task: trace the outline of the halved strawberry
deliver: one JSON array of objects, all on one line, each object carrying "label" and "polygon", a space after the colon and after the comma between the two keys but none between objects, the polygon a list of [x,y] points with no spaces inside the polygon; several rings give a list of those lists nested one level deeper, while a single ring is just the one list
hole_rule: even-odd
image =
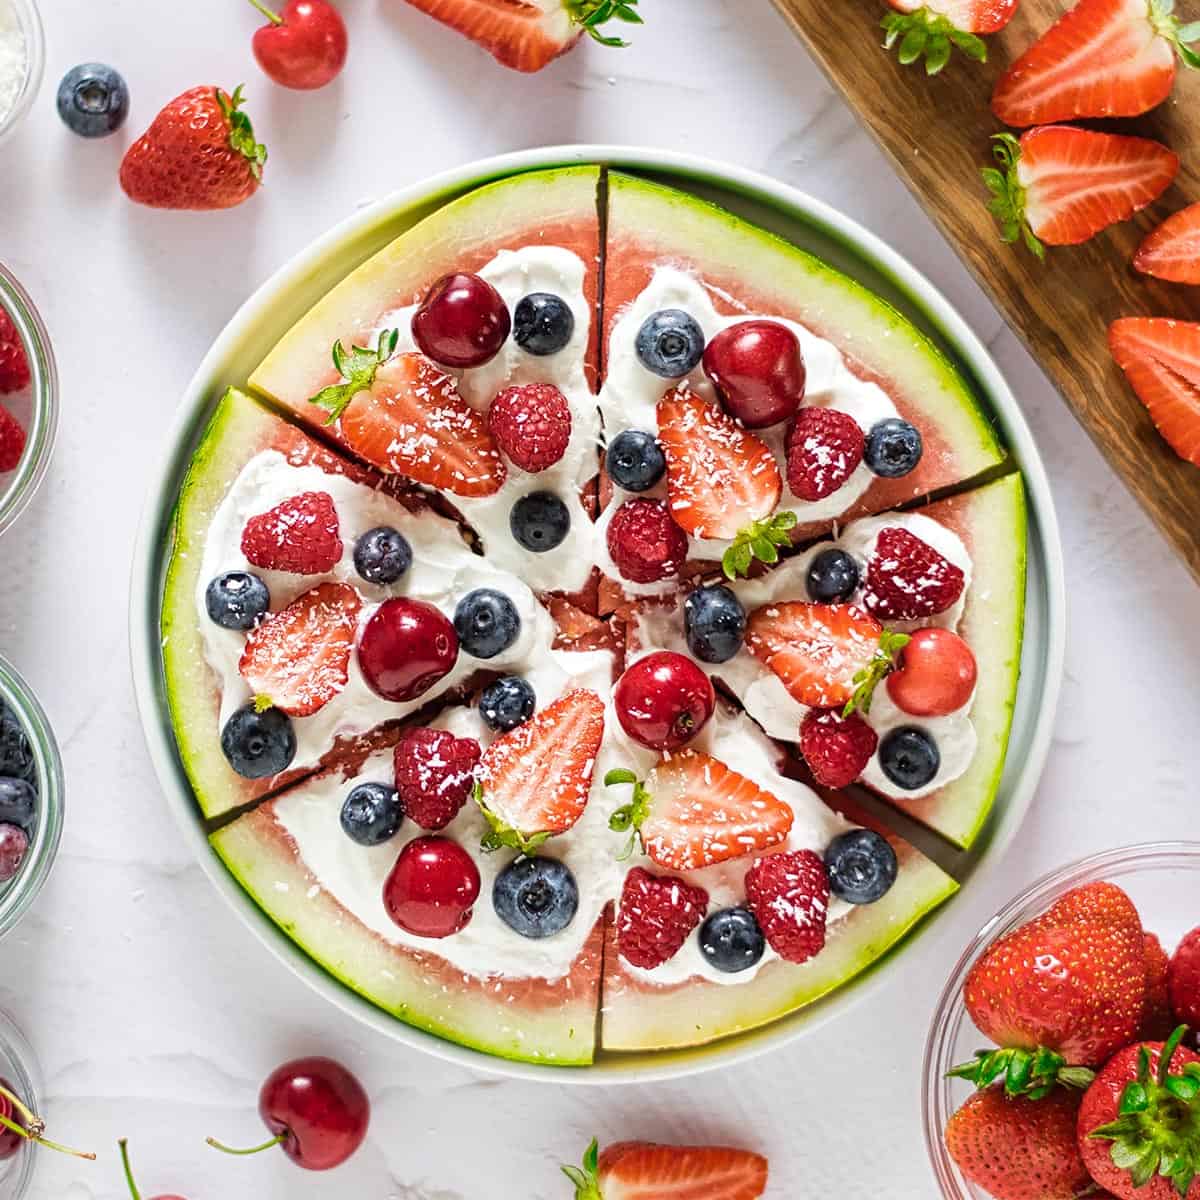
[{"label": "halved strawberry", "polygon": [[606,46],[622,46],[626,44],[619,38],[602,34],[600,28],[609,18],[640,25],[641,19],[635,10],[639,0],[477,0],[408,0],[412,5],[479,44],[505,66],[524,72],[536,72],[574,46],[585,33]]},{"label": "halved strawberry", "polygon": [[322,708],[346,687],[361,601],[354,587],[339,583],[324,583],[298,597],[287,608],[267,615],[248,635],[238,669],[253,691],[257,708],[274,707],[293,717],[311,716]]},{"label": "halved strawberry", "polygon": [[1180,457],[1200,467],[1200,323],[1139,317],[1118,319],[1109,328],[1110,350],[1162,435]]},{"label": "halved strawberry", "polygon": [[1200,21],[1183,27],[1172,14],[1173,0],[1081,0],[1000,76],[991,103],[995,116],[1010,126],[1025,127],[1084,118],[1134,116],[1148,111],[1167,99],[1175,82],[1177,56],[1189,67],[1200,67],[1200,56],[1186,44],[1200,38]]},{"label": "halved strawberry", "polygon": [[757,853],[785,841],[795,817],[790,806],[713,757],[693,750],[684,750],[667,757],[654,768],[644,782],[639,782],[635,773],[622,768],[607,772],[605,785],[634,784],[633,800],[614,814],[609,827],[617,832],[632,831],[639,836],[645,853],[658,865],[680,871],[693,870]]},{"label": "halved strawberry", "polygon": [[527,722],[496,740],[486,749],[480,765],[476,799],[493,829],[483,841],[486,849],[508,846],[529,854],[550,837],[567,831],[576,823],[587,805],[596,758],[604,732],[604,703],[593,690],[579,688],[567,692]]},{"label": "halved strawberry", "polygon": [[987,45],[979,35],[995,34],[1010,22],[1018,6],[1017,0],[888,0],[895,12],[885,17],[882,24],[886,32],[885,48],[890,49],[899,42],[898,59],[905,66],[924,56],[927,75],[936,75],[945,67],[955,46],[971,58],[981,62],[987,62]]},{"label": "halved strawberry", "polygon": [[764,1194],[768,1177],[768,1161],[760,1155],[748,1151],[718,1147],[680,1147],[641,1142],[616,1143],[600,1154],[595,1140],[584,1155],[582,1168],[567,1166],[562,1171],[576,1187],[576,1200],[757,1200]]},{"label": "halved strawberry", "polygon": [[1176,177],[1180,164],[1177,154],[1156,141],[1056,125],[1029,130],[1019,140],[1008,134],[994,134],[994,155],[1001,168],[984,168],[982,175],[993,196],[988,208],[1001,224],[1003,240],[1012,244],[1022,237],[1027,247],[1040,258],[1044,256],[1044,245],[1070,245],[1085,242],[1103,229],[1127,219],[1161,195]]},{"label": "halved strawberry", "polygon": [[1168,281],[1187,284],[1200,284],[1200,203],[1196,203],[1174,214],[1148,235],[1141,244],[1134,257],[1133,265],[1139,271]]}]

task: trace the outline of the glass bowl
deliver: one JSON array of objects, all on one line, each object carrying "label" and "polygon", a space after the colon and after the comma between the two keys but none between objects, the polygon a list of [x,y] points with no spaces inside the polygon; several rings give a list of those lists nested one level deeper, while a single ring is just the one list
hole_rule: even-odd
[{"label": "glass bowl", "polygon": [[[57,853],[62,831],[64,799],[64,781],[58,746],[45,713],[26,683],[8,662],[0,656],[0,697],[24,725],[36,761],[39,814],[36,831],[21,868],[13,879],[0,886],[0,939],[14,927],[31,905],[47,879]],[[0,1200],[6,1195],[0,1188]]]},{"label": "glass bowl", "polygon": [[43,28],[36,0],[0,0],[0,9],[6,4],[11,6],[17,25],[24,37],[26,56],[26,75],[11,110],[0,119],[0,144],[15,129],[30,108],[42,82],[45,62]]},{"label": "glass bowl", "polygon": [[0,307],[7,311],[25,347],[31,374],[31,385],[23,391],[0,398],[27,430],[27,443],[21,460],[14,471],[0,475],[0,535],[4,532],[27,507],[47,473],[57,431],[58,417],[58,377],[48,333],[29,295],[5,266],[0,262]]},{"label": "glass bowl", "polygon": [[974,1090],[968,1082],[946,1077],[952,1066],[969,1060],[987,1043],[969,1018],[962,1000],[964,981],[976,962],[996,940],[1044,912],[1066,892],[1085,883],[1109,881],[1125,889],[1137,907],[1146,930],[1158,934],[1169,953],[1187,931],[1200,922],[1200,842],[1157,842],[1125,847],[1099,853],[1052,872],[1025,890],[989,921],[964,952],[942,994],[926,1041],[923,1087],[923,1119],[926,1144],[935,1176],[946,1200],[989,1200],[989,1193],[965,1179],[950,1156],[942,1135],[949,1118]]},{"label": "glass bowl", "polygon": [[[8,1014],[0,1009],[0,1075],[29,1108],[40,1113],[40,1074],[32,1047]],[[19,1200],[28,1194],[36,1166],[38,1155],[36,1148],[26,1142],[12,1158],[0,1162],[0,1200]]]}]

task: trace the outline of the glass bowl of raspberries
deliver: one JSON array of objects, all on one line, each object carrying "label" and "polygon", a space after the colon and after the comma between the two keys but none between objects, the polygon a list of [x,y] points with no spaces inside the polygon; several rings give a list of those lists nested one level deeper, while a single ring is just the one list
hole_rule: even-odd
[{"label": "glass bowl of raspberries", "polygon": [[27,507],[47,473],[57,431],[58,413],[58,379],[48,333],[29,295],[4,264],[0,262],[0,533],[4,532]]},{"label": "glass bowl of raspberries", "polygon": [[46,714],[23,679],[10,664],[0,657],[0,938],[10,931],[27,911],[47,878],[56,855],[62,831],[64,782],[58,748]]},{"label": "glass bowl of raspberries", "polygon": [[1091,1196],[1133,1200],[1200,1200],[1200,849],[1200,842],[1165,842],[1109,850],[1055,871],[1024,891],[991,920],[964,952],[941,998],[926,1045],[923,1110],[926,1144],[942,1193],[951,1200],[1007,1200],[1032,1196]]}]

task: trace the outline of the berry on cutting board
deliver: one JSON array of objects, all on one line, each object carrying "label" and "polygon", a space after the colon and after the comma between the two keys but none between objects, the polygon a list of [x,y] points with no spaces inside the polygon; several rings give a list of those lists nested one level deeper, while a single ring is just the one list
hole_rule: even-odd
[{"label": "berry on cutting board", "polygon": [[365,782],[354,787],[346,797],[340,812],[341,828],[349,838],[357,844],[369,847],[378,846],[394,837],[403,824],[405,810],[396,789],[385,784],[374,782]]},{"label": "berry on cutting board", "polygon": [[705,334],[693,316],[679,309],[665,309],[651,314],[640,327],[635,339],[635,351],[640,362],[645,369],[666,380],[679,380],[691,373],[702,361],[705,348]]},{"label": "berry on cutting board", "polygon": [[716,970],[726,974],[736,974],[754,967],[762,959],[766,946],[766,940],[753,913],[748,908],[727,908],[710,914],[702,924],[699,935],[699,947],[704,960]]},{"label": "berry on cutting board", "polygon": [[977,677],[976,659],[968,644],[953,631],[935,627],[915,631],[899,654],[895,668],[885,681],[888,694],[899,709],[913,716],[942,716],[958,711],[968,703],[974,691]]},{"label": "berry on cutting board", "polygon": [[829,881],[822,858],[809,848],[772,854],[756,860],[745,876],[747,904],[755,916],[771,948],[785,961],[798,964],[809,961],[824,948],[830,895]]},{"label": "berry on cutting board", "polygon": [[427,602],[406,597],[394,597],[381,604],[363,627],[357,650],[358,662],[367,683],[375,693],[385,699],[400,702],[415,700],[451,672],[458,659],[459,645],[454,626],[440,610]]},{"label": "berry on cutting board", "polygon": [[252,780],[272,777],[286,770],[294,758],[297,750],[296,736],[291,720],[280,709],[271,707],[262,712],[251,702],[231,715],[221,733],[221,748],[232,769],[243,777]]},{"label": "berry on cutting board", "polygon": [[613,691],[614,708],[621,726],[631,739],[648,748],[660,751],[677,750],[696,737],[707,724],[715,711],[716,697],[711,680],[690,658],[672,651],[657,651],[642,657],[625,670]]},{"label": "berry on cutting board", "polygon": [[792,493],[800,499],[811,502],[822,500],[835,492],[847,482],[863,458],[865,440],[861,428],[851,415],[832,408],[811,406],[800,410],[788,432],[786,443],[788,484]]},{"label": "berry on cutting board", "polygon": [[895,851],[886,838],[871,829],[854,829],[836,836],[825,849],[824,860],[832,895],[849,903],[858,905],[875,903],[890,891],[897,878],[899,865]]},{"label": "berry on cutting board", "polygon": [[476,274],[458,273],[443,277],[433,284],[411,320],[412,335],[419,349],[432,361],[444,367],[471,368],[482,366],[497,355],[507,340],[511,329],[511,316],[502,296],[490,283]]},{"label": "berry on cutting board", "polygon": [[341,73],[348,55],[348,36],[345,24],[337,8],[326,0],[288,0],[277,13],[260,0],[248,0],[269,22],[256,31],[252,40],[253,53],[263,71],[277,84],[291,89],[312,90],[324,87]]},{"label": "berry on cutting board", "polygon": [[30,385],[31,379],[29,363],[24,344],[9,314],[4,308],[0,306],[0,394],[7,394],[22,390]]},{"label": "berry on cutting board", "polygon": [[639,583],[653,583],[677,577],[686,560],[689,546],[686,535],[673,518],[665,501],[636,497],[623,502],[611,518],[606,534],[606,544],[609,554],[622,578]]},{"label": "berry on cutting board", "polygon": [[128,116],[130,99],[126,82],[119,72],[105,64],[90,62],[74,67],[65,74],[59,84],[56,99],[58,113],[66,126],[75,134],[90,139],[106,137],[120,129]]},{"label": "berry on cutting board", "polygon": [[924,57],[926,73],[930,76],[938,75],[949,61],[955,48],[975,61],[986,62],[988,54],[985,36],[997,33],[1009,24],[1018,7],[1019,0],[887,0],[895,11],[883,19],[882,26],[886,33],[884,47],[889,50],[898,45],[898,61],[906,66]]},{"label": "berry on cutting board", "polygon": [[639,866],[629,871],[625,879],[616,917],[617,942],[620,955],[635,967],[653,969],[672,959],[679,951],[704,917],[709,899],[707,891],[678,878],[655,875]]},{"label": "berry on cutting board", "polygon": [[729,326],[711,338],[703,354],[703,367],[727,411],[747,428],[756,429],[777,424],[794,416],[805,398],[806,370],[798,338],[788,327],[776,321],[751,319]]},{"label": "berry on cutting board", "polygon": [[491,659],[512,647],[521,633],[521,619],[516,607],[506,594],[491,588],[481,588],[472,591],[461,599],[456,607],[453,623],[462,651],[479,659]]},{"label": "berry on cutting board", "polygon": [[571,413],[566,399],[558,388],[548,383],[528,383],[506,388],[497,394],[489,408],[488,421],[490,430],[500,448],[517,467],[534,474],[547,469],[561,460],[568,448],[572,426]]},{"label": "berry on cutting board", "polygon": [[[118,1144],[123,1170],[132,1200],[142,1200],[141,1194],[137,1187],[134,1177],[128,1151],[127,1139],[121,1138]],[[146,1200],[186,1200],[177,1194],[162,1194],[157,1196],[149,1197]]]},{"label": "berry on cutting board", "polygon": [[525,679],[518,676],[506,676],[488,685],[481,694],[478,705],[479,712],[488,728],[498,732],[509,732],[530,719],[536,710],[536,696],[533,686]]},{"label": "berry on cutting board", "polygon": [[605,455],[605,467],[613,482],[627,491],[638,493],[646,491],[655,486],[666,474],[666,459],[654,435],[641,430],[627,430],[620,433],[609,443]]},{"label": "berry on cutting board", "polygon": [[576,916],[579,900],[578,887],[570,869],[559,860],[547,857],[519,857],[497,874],[493,887],[493,903],[498,916],[520,936],[535,940],[550,937],[566,928]]},{"label": "berry on cutting board", "polygon": [[416,838],[404,846],[384,884],[383,901],[391,921],[408,933],[424,938],[441,939],[461,931],[470,922],[481,885],[478,867],[465,849],[450,839],[438,836]]},{"label": "berry on cutting board", "polygon": [[625,1142],[612,1145],[601,1154],[594,1139],[582,1159],[582,1167],[565,1166],[561,1169],[576,1189],[575,1200],[748,1200],[758,1200],[765,1191],[768,1174],[768,1160],[752,1152],[721,1147],[670,1146],[643,1142]]},{"label": "berry on cutting board", "polygon": [[288,498],[265,513],[252,516],[247,522],[241,537],[241,549],[248,562],[259,568],[304,575],[328,573],[340,561],[343,551],[338,514],[331,496],[323,492],[308,492]]},{"label": "berry on cutting board", "polygon": [[1132,263],[1138,271],[1171,282],[1200,285],[1200,203],[1195,203],[1174,214],[1148,235],[1140,245]]},{"label": "berry on cutting board", "polygon": [[879,620],[910,621],[932,617],[953,607],[961,597],[966,585],[965,572],[927,543],[902,526],[885,526],[878,534],[873,552],[867,563],[862,601],[867,610]]},{"label": "berry on cutting board", "polygon": [[724,584],[697,587],[684,600],[683,613],[685,635],[691,654],[702,662],[712,664],[723,663],[733,658],[742,647],[747,624],[746,613],[736,594]]},{"label": "berry on cutting board", "polygon": [[413,552],[410,542],[397,530],[383,525],[369,530],[357,539],[354,550],[354,565],[359,576],[366,581],[381,586],[388,586],[398,581],[412,566]]},{"label": "berry on cutting board", "polygon": [[249,199],[261,185],[268,150],[256,140],[249,117],[242,109],[243,98],[241,86],[231,96],[218,88],[204,86],[191,89],[171,101],[154,120],[147,132],[128,149],[120,167],[120,184],[130,199],[147,206],[172,209],[209,210],[233,207]]},{"label": "berry on cutting board", "polygon": [[514,311],[512,331],[514,340],[525,352],[536,357],[546,357],[560,352],[570,343],[575,327],[575,317],[567,302],[555,294],[540,292],[526,295],[518,303]]},{"label": "berry on cutting board", "polygon": [[458,738],[446,730],[430,728],[416,728],[405,733],[396,746],[393,755],[395,785],[404,813],[425,830],[439,831],[449,824],[472,796],[482,753],[479,742],[472,738]]},{"label": "berry on cutting board", "polygon": [[26,432],[15,416],[4,405],[0,403],[0,473],[10,472],[18,467],[24,454],[27,438]]},{"label": "berry on cutting board", "polygon": [[859,778],[874,754],[878,743],[877,733],[855,712],[845,716],[838,708],[811,708],[800,724],[799,745],[801,754],[817,782],[827,787],[844,788]]}]

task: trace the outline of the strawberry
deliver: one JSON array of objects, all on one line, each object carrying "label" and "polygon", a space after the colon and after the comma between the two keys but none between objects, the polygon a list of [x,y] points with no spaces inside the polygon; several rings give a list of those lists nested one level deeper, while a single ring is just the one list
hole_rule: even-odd
[{"label": "strawberry", "polygon": [[497,739],[484,751],[475,796],[492,829],[483,842],[486,850],[508,845],[529,854],[553,835],[568,831],[578,820],[588,802],[595,762],[604,732],[604,703],[594,691],[576,688],[564,694],[530,720]]},{"label": "strawberry", "polygon": [[479,742],[472,738],[458,738],[446,730],[421,727],[408,731],[396,745],[393,755],[395,785],[403,806],[404,813],[425,830],[440,831],[452,821],[472,794],[481,754]]},{"label": "strawberry", "polygon": [[1171,216],[1144,239],[1134,257],[1133,264],[1138,271],[1172,282],[1187,284],[1200,284],[1200,203],[1195,203]]},{"label": "strawberry", "polygon": [[811,849],[777,853],[758,859],[746,874],[745,883],[747,902],[772,949],[784,960],[798,964],[803,963],[814,957],[824,948],[829,901],[829,880],[822,858]]},{"label": "strawberry", "polygon": [[241,110],[242,90],[239,86],[231,96],[215,87],[196,87],[182,94],[163,108],[144,135],[129,147],[120,167],[120,183],[127,195],[138,203],[159,208],[204,210],[229,208],[244,202],[258,190],[267,156],[266,147],[257,142],[248,115]]},{"label": "strawberry", "polygon": [[1066,1200],[1090,1195],[1091,1181],[1079,1150],[1075,1129],[1081,1096],[1058,1087],[1040,1099],[1008,1097],[1000,1086],[973,1093],[948,1121],[944,1134],[946,1147],[962,1174],[997,1200]]},{"label": "strawberry", "polygon": [[23,455],[26,442],[26,433],[16,418],[7,408],[0,404],[0,472],[8,472],[16,469]]},{"label": "strawberry", "polygon": [[688,550],[687,536],[672,518],[664,501],[639,497],[625,501],[612,516],[606,535],[607,550],[622,578],[642,583],[656,582],[677,576],[687,558]]},{"label": "strawberry", "polygon": [[1084,118],[1134,116],[1150,110],[1169,97],[1176,75],[1176,54],[1189,66],[1200,67],[1200,56],[1186,44],[1200,37],[1200,22],[1183,28],[1171,12],[1172,0],[1080,0],[1002,75],[993,93],[992,110],[1007,125],[1023,127]]},{"label": "strawberry", "polygon": [[610,820],[610,828],[617,832],[631,831],[640,838],[645,853],[658,865],[680,871],[693,870],[761,852],[786,840],[794,819],[791,807],[718,760],[690,749],[665,757],[641,783],[632,770],[612,769],[605,777],[605,785],[634,784],[633,801],[617,811]]},{"label": "strawberry", "polygon": [[874,550],[867,566],[864,584],[863,604],[879,620],[920,620],[946,611],[958,601],[965,587],[965,576],[962,569],[948,560],[927,543],[903,527],[887,526],[879,532]]},{"label": "strawberry", "polygon": [[498,492],[507,475],[505,464],[483,419],[460,396],[455,380],[418,352],[395,354],[399,331],[387,329],[379,334],[375,350],[353,345],[348,352],[339,340],[333,348],[334,364],[345,382],[324,388],[309,400],[330,414],[325,424],[335,425],[348,446],[368,462],[386,473],[404,475],[418,483],[466,497],[488,496]]},{"label": "strawberry", "polygon": [[926,72],[931,76],[937,75],[947,64],[955,47],[972,59],[987,62],[987,47],[981,36],[997,33],[1010,22],[1018,6],[1017,0],[888,0],[895,12],[884,17],[882,25],[886,32],[885,48],[890,49],[899,41],[898,59],[905,66],[924,56]]},{"label": "strawberry", "polygon": [[571,413],[565,397],[557,387],[547,383],[531,383],[503,389],[493,400],[488,413],[488,424],[493,437],[510,460],[523,470],[536,473],[545,470],[561,460],[568,447],[572,425]]},{"label": "strawberry", "polygon": [[813,708],[806,714],[800,726],[799,750],[817,782],[827,787],[843,788],[858,779],[876,750],[878,738],[874,730],[856,712],[844,717],[840,710],[831,708]]},{"label": "strawberry", "polygon": [[680,1147],[641,1142],[617,1143],[600,1153],[594,1140],[583,1158],[582,1168],[567,1166],[562,1171],[576,1187],[575,1200],[758,1200],[766,1189],[769,1162],[761,1156],[748,1151],[718,1147]]},{"label": "strawberry", "polygon": [[1177,1021],[1187,1023],[1194,1028],[1200,1028],[1200,926],[1185,936],[1171,958],[1169,966],[1168,983],[1171,1009]]},{"label": "strawberry", "polygon": [[1144,936],[1144,957],[1146,977],[1146,989],[1143,1016],[1138,1036],[1143,1040],[1163,1040],[1169,1036],[1175,1025],[1171,1010],[1168,979],[1169,959],[1157,935],[1147,932]]},{"label": "strawberry", "polygon": [[861,608],[848,605],[828,605],[797,602],[764,605],[748,614],[745,644],[750,653],[780,678],[792,698],[808,707],[869,707],[870,690],[891,664],[891,653],[905,643],[886,633],[881,624]]},{"label": "strawberry", "polygon": [[1084,1095],[1077,1126],[1079,1146],[1085,1164],[1094,1182],[1122,1200],[1200,1200],[1200,1057],[1180,1044],[1188,1029],[1181,1025],[1166,1042],[1145,1042],[1127,1046],[1110,1059]]},{"label": "strawberry", "polygon": [[248,634],[238,669],[255,694],[255,705],[260,711],[272,706],[293,717],[305,717],[317,712],[342,691],[348,681],[350,660],[362,601],[354,588],[342,583],[324,583],[298,597],[286,609],[268,615]]},{"label": "strawberry", "polygon": [[242,533],[241,549],[248,562],[261,568],[305,575],[327,573],[342,558],[343,546],[339,531],[339,518],[331,496],[323,492],[308,492],[289,498],[265,513],[250,517]]},{"label": "strawberry", "polygon": [[808,501],[822,500],[838,490],[851,476],[862,460],[865,440],[861,427],[850,415],[832,408],[811,406],[801,409],[788,433],[786,446],[788,481],[791,490],[798,498]]},{"label": "strawberry", "polygon": [[709,902],[708,893],[702,888],[690,885],[681,879],[654,875],[640,867],[635,867],[628,874],[624,882],[616,923],[618,947],[622,956],[633,965],[645,969],[654,969],[674,957],[703,918]]},{"label": "strawberry", "polygon": [[1179,321],[1171,319],[1134,317],[1116,320],[1109,328],[1110,351],[1165,440],[1181,458],[1200,467],[1200,323]]},{"label": "strawberry", "polygon": [[8,312],[0,306],[0,394],[6,394],[21,390],[29,386],[31,379],[30,369],[23,342]]},{"label": "strawberry", "polygon": [[601,27],[611,19],[633,24],[643,23],[637,12],[638,0],[541,0],[537,3],[509,0],[409,0],[410,4],[480,45],[504,66],[523,72],[535,72],[574,47],[585,33],[602,45],[620,47],[627,45],[620,38],[604,34]]},{"label": "strawberry", "polygon": [[988,207],[1000,223],[1003,241],[1013,244],[1019,237],[1038,258],[1044,258],[1045,245],[1071,245],[1085,242],[1108,226],[1126,220],[1159,197],[1173,181],[1181,165],[1176,154],[1156,141],[1056,125],[1029,130],[1018,140],[1009,134],[994,134],[994,155],[1001,168],[985,168],[982,176],[993,195]]}]

